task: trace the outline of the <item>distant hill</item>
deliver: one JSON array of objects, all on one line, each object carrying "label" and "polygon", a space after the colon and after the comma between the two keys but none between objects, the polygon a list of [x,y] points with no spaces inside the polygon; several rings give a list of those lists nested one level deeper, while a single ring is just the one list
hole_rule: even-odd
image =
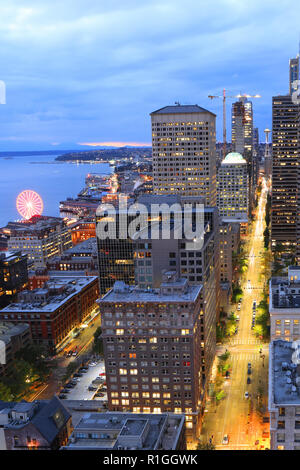
[{"label": "distant hill", "polygon": [[84,161],[89,160],[103,160],[120,159],[128,157],[135,155],[140,156],[146,155],[151,157],[152,151],[152,147],[129,147],[125,147],[117,148],[109,148],[78,152],[78,151],[66,153],[60,155],[55,159],[58,161],[70,161],[79,160]]}]

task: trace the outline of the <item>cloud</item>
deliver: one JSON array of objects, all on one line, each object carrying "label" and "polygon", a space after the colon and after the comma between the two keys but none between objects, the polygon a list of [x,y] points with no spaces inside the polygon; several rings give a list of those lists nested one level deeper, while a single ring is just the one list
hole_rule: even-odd
[{"label": "cloud", "polygon": [[[297,53],[300,5],[289,0],[275,1],[217,0],[209,3],[205,0],[111,0],[105,3],[92,0],[43,0],[12,0],[0,6],[0,47],[1,73],[7,89],[7,104],[0,108],[0,137],[4,143],[6,136],[16,136],[20,142],[30,139],[47,143],[56,142],[148,142],[151,138],[149,112],[178,100],[183,103],[197,103],[217,113],[217,136],[222,138],[221,103],[207,99],[209,94],[221,94],[223,88],[228,89],[228,94],[247,93],[260,93],[263,97],[254,103],[256,122],[262,132],[264,127],[271,126],[271,97],[275,94],[288,92],[288,59]],[[230,124],[230,101],[228,101],[228,121]]]}]

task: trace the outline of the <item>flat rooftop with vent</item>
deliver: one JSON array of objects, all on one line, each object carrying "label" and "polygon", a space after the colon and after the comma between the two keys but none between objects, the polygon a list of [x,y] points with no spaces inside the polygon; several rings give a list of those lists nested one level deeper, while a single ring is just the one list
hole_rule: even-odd
[{"label": "flat rooftop with vent", "polygon": [[165,414],[140,414],[116,412],[96,413],[91,412],[84,415],[74,430],[67,445],[62,449],[67,450],[86,450],[90,449],[99,450],[182,450],[186,449],[185,440],[185,419],[183,415]]},{"label": "flat rooftop with vent", "polygon": [[269,384],[268,403],[270,414],[270,418],[271,450],[300,450],[300,340],[294,341],[275,340],[270,343],[269,366]]},{"label": "flat rooftop with vent", "polygon": [[282,340],[275,340],[270,345],[269,376],[269,405],[279,405],[300,404],[300,341],[289,342]]},{"label": "flat rooftop with vent", "polygon": [[19,293],[17,302],[12,303],[1,311],[2,313],[23,310],[37,311],[40,312],[42,311],[49,312],[53,311],[77,294],[97,280],[97,276],[52,276],[45,284],[45,288],[39,288],[32,291],[28,291],[26,290]]},{"label": "flat rooftop with vent", "polygon": [[300,338],[300,266],[290,266],[288,269],[288,274],[284,277],[272,277],[269,286],[269,305],[270,321],[271,339],[283,339],[288,341],[292,340],[296,340]]}]

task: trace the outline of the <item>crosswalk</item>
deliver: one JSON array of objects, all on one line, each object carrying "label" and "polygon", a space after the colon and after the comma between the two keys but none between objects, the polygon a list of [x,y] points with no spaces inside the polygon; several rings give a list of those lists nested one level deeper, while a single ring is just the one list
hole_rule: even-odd
[{"label": "crosswalk", "polygon": [[230,361],[231,363],[239,361],[243,361],[243,360],[251,362],[252,359],[253,361],[259,357],[259,353],[247,352],[241,352],[237,355],[231,355],[230,357]]},{"label": "crosswalk", "polygon": [[232,339],[229,343],[228,342],[229,346],[242,345],[261,345],[261,341],[258,339],[252,338],[250,338],[245,340],[241,339]]}]

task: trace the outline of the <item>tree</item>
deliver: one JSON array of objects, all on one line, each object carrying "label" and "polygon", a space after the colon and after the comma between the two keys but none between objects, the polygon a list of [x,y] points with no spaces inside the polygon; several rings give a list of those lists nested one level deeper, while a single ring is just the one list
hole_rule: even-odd
[{"label": "tree", "polygon": [[97,353],[101,355],[103,354],[103,341],[101,336],[102,334],[102,330],[99,326],[94,334],[94,337],[93,352]]},{"label": "tree", "polygon": [[203,443],[199,442],[197,446],[197,450],[215,450],[215,445],[213,443],[209,442]]},{"label": "tree", "polygon": [[237,303],[242,297],[243,295],[243,291],[241,287],[235,284],[234,286],[233,284],[232,295],[232,301],[233,303]]},{"label": "tree", "polygon": [[225,361],[230,357],[230,353],[231,352],[227,351],[226,352],[219,356],[218,357],[220,361]]},{"label": "tree", "polygon": [[225,394],[224,390],[219,391],[216,395],[216,398],[217,402],[218,402],[224,398],[225,398],[226,394]]},{"label": "tree", "polygon": [[32,344],[24,348],[23,348],[16,353],[16,358],[25,361],[31,366],[32,370],[32,375],[36,375],[40,381],[44,381],[47,377],[49,375],[50,369],[49,365],[47,364],[46,357],[46,352],[44,348],[38,345]]},{"label": "tree", "polygon": [[266,227],[263,233],[264,239],[264,248],[268,249],[269,246],[270,234],[268,227]]},{"label": "tree", "polygon": [[0,384],[0,400],[7,401],[11,401],[13,400],[13,396],[9,387],[3,383],[1,381]]}]

